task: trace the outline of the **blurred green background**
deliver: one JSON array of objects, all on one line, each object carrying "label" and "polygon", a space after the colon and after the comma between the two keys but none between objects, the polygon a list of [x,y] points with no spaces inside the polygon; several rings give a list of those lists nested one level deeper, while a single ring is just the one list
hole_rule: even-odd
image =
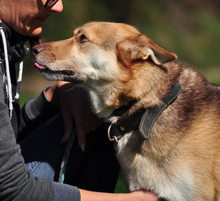
[{"label": "blurred green background", "polygon": [[[220,84],[220,0],[109,0],[63,0],[64,8],[63,12],[59,14],[52,14],[50,18],[44,24],[42,36],[48,41],[62,40],[72,36],[72,31],[77,27],[90,21],[106,21],[127,23],[134,26],[142,32],[146,34],[156,42],[168,50],[177,53],[179,61],[183,61],[193,66],[203,73],[208,80],[216,84]],[[45,86],[52,83],[41,78],[37,70],[33,68],[32,60],[28,56],[25,60],[25,64],[23,81],[21,85],[21,103],[32,97],[36,96]],[[116,192],[127,192],[121,174],[116,190]]]},{"label": "blurred green background", "polygon": [[[103,0],[63,0],[64,8],[63,12],[58,14],[52,14],[48,20],[44,24],[42,36],[48,41],[62,40],[72,36],[72,31],[77,27],[90,21],[102,21],[121,22],[130,24],[134,26],[142,32],[146,34],[156,42],[168,50],[177,53],[179,61],[183,61],[193,66],[201,71],[209,81],[220,85],[220,0],[113,0],[109,1]],[[23,82],[21,86],[21,92],[24,97],[34,96],[40,92],[44,86],[51,83],[39,77],[38,71],[34,69],[30,57],[25,58],[25,65]]]}]

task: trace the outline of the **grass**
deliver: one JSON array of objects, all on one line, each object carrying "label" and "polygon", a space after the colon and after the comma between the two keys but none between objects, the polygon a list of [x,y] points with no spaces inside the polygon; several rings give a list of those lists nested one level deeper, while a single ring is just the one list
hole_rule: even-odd
[{"label": "grass", "polygon": [[128,193],[129,192],[125,183],[125,180],[122,172],[120,172],[117,184],[115,189],[115,193]]}]

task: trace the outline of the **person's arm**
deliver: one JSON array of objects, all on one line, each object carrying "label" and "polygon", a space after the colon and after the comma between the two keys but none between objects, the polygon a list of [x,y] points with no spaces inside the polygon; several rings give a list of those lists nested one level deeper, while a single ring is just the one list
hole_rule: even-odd
[{"label": "person's arm", "polygon": [[154,194],[150,192],[146,191],[137,191],[130,193],[115,194],[109,193],[103,193],[88,191],[80,189],[81,199],[81,201],[159,201],[160,199]]},{"label": "person's arm", "polygon": [[26,102],[21,111],[21,120],[19,129],[18,142],[19,142],[40,125],[48,119],[59,112],[61,112],[64,120],[65,129],[65,133],[63,137],[62,142],[66,142],[69,138],[75,125],[77,130],[78,140],[79,145],[84,152],[86,144],[86,135],[91,131],[95,131],[97,127],[101,125],[101,121],[96,115],[92,113],[90,105],[90,101],[86,91],[83,88],[73,87],[72,83],[59,81],[52,86],[45,87],[42,93],[37,97]]},{"label": "person's arm", "polygon": [[17,141],[19,142],[32,132],[35,129],[43,123],[48,119],[53,116],[59,112],[60,112],[60,108],[56,106],[49,101],[47,99],[45,94],[48,89],[52,87],[51,86],[47,86],[37,97],[29,100],[25,103],[21,110],[20,121],[19,128],[19,132],[17,137]]},{"label": "person's arm", "polygon": [[74,87],[72,83],[59,81],[61,82],[58,82],[46,91],[45,94],[48,100],[56,106],[60,107],[62,115],[64,120],[65,130],[65,134],[62,140],[64,142],[68,141],[73,129],[74,122],[77,130],[78,139],[78,143],[82,150],[84,151],[86,144],[86,135],[91,131],[95,131],[97,127],[101,125],[101,120],[91,111],[91,107],[89,97],[87,93],[84,89],[78,87]]},{"label": "person's arm", "polygon": [[8,107],[4,99],[4,91],[2,79],[0,79],[0,200],[8,201],[13,200],[17,201],[18,200],[29,200],[52,201],[54,192],[53,184],[51,181],[42,179],[35,178],[32,174],[28,169],[21,154],[20,146],[16,143],[15,134],[10,121]]},{"label": "person's arm", "polygon": [[54,183],[55,192],[54,201],[58,201],[63,200],[70,201],[160,201],[160,199],[156,195],[151,192],[147,191],[137,191],[130,193],[106,193],[90,191],[76,188],[77,187],[71,186],[66,184]]}]

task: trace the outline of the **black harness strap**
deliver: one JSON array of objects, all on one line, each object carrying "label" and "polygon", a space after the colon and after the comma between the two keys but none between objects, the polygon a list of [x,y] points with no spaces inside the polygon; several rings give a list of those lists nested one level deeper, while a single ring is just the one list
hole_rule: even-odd
[{"label": "black harness strap", "polygon": [[[154,124],[157,119],[166,108],[174,102],[180,93],[181,91],[181,87],[178,81],[176,81],[174,85],[172,85],[167,95],[162,99],[161,104],[148,108],[149,109],[143,108],[140,109],[132,115],[126,118],[120,119],[117,123],[109,125],[108,134],[109,140],[112,141],[116,140],[123,136],[123,135],[132,131],[139,130],[140,134],[146,139],[149,139],[150,137],[151,130]],[[120,116],[124,114],[136,101],[132,102],[126,106],[122,106],[122,108],[117,109],[114,113],[113,111],[113,116]]]}]

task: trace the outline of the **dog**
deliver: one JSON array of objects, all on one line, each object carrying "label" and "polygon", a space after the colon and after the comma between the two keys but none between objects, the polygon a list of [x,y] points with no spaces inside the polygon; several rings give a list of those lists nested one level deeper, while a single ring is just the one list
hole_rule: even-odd
[{"label": "dog", "polygon": [[86,89],[90,96],[93,110],[99,117],[105,118],[110,124],[108,131],[109,139],[116,142],[117,156],[125,175],[129,189],[133,191],[142,189],[152,191],[161,198],[171,201],[220,201],[220,87],[209,82],[196,70],[187,64],[176,61],[177,55],[163,48],[145,35],[132,26],[122,23],[100,22],[90,22],[73,31],[73,37],[66,40],[41,44],[34,47],[33,52],[35,65],[46,79],[53,80],[63,80],[72,82]]}]

